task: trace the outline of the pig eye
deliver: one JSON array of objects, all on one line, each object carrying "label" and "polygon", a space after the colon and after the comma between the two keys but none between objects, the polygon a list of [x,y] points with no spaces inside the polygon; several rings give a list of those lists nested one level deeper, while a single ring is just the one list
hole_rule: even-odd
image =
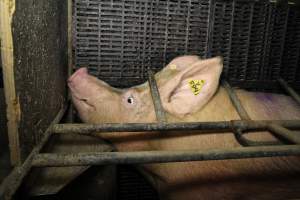
[{"label": "pig eye", "polygon": [[127,103],[132,104],[134,103],[134,98],[132,97],[128,97],[127,99]]}]

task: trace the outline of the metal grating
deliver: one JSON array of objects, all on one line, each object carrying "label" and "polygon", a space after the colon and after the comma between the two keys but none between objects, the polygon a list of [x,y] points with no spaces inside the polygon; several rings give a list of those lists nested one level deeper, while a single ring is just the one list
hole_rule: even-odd
[{"label": "metal grating", "polygon": [[229,58],[230,61],[229,66],[229,72],[228,76],[229,80],[245,80],[246,75],[247,61],[248,56],[249,52],[249,47],[251,28],[253,13],[253,3],[243,4],[235,1],[233,5],[234,7],[232,30],[231,41],[231,46]]},{"label": "metal grating", "polygon": [[288,11],[288,7],[285,7],[275,8],[275,5],[272,5],[271,11],[274,16],[274,20],[273,23],[274,23],[270,38],[271,38],[270,51],[270,60],[268,68],[268,74],[270,79],[276,79],[280,77],[280,70],[284,47],[285,35],[287,27]]},{"label": "metal grating", "polygon": [[74,36],[75,64],[77,67],[82,66],[88,66],[92,73],[114,85],[125,86],[140,83],[147,78],[146,72],[150,69],[157,71],[173,58],[179,55],[190,53],[197,54],[204,57],[207,50],[207,32],[209,20],[209,0],[173,1],[135,1],[131,0],[127,1],[113,0],[106,1],[92,0],[75,0],[74,19]]},{"label": "metal grating", "polygon": [[[299,88],[299,55],[300,44],[298,40],[299,36],[299,12],[295,6],[288,4],[279,7],[269,1],[239,0],[160,0],[156,1],[144,0],[140,1],[130,0],[123,1],[119,0],[74,0],[74,41],[75,67],[88,66],[91,73],[115,86],[125,87],[146,81],[146,72],[150,69],[157,71],[176,56],[186,54],[196,54],[202,57],[208,57],[219,55],[224,57],[224,69],[223,76],[234,83],[246,82],[245,87],[249,81],[274,81],[282,75]],[[291,54],[289,49],[295,50]]]},{"label": "metal grating", "polygon": [[283,55],[282,66],[286,66],[285,67],[281,69],[281,75],[284,79],[292,81],[299,81],[300,73],[300,15],[299,8],[293,7],[292,6],[289,10],[288,21],[285,40],[284,49]]},{"label": "metal grating", "polygon": [[217,55],[222,55],[224,59],[224,66],[223,77],[227,78],[234,85],[249,87],[275,87],[274,81],[282,76],[296,88],[300,88],[299,51],[300,46],[299,37],[299,11],[292,3],[279,6],[267,0],[258,1],[252,0],[145,0],[138,1],[134,0],[74,0],[74,62],[76,67],[88,66],[91,73],[106,81],[114,86],[127,87],[145,81],[147,76],[146,72],[150,69],[157,71],[176,56],[186,54],[196,54],[202,57],[209,57]]}]

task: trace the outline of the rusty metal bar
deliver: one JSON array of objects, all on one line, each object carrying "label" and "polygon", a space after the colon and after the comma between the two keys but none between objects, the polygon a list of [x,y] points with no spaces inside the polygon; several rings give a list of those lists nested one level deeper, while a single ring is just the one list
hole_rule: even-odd
[{"label": "rusty metal bar", "polygon": [[251,119],[246,111],[242,105],[235,92],[232,88],[227,81],[223,81],[222,83],[229,96],[232,103],[236,109],[238,113],[241,118],[241,119],[246,120],[251,120]]},{"label": "rusty metal bar", "polygon": [[300,135],[296,134],[289,130],[277,124],[269,124],[268,127],[269,131],[273,133],[274,135],[289,141],[295,144],[300,144]]},{"label": "rusty metal bar", "polygon": [[282,145],[278,146],[269,146],[249,147],[227,148],[212,150],[196,150],[174,151],[152,151],[130,152],[112,152],[100,153],[96,152],[92,153],[64,154],[50,154],[48,153],[36,155],[33,161],[33,166],[37,167],[56,166],[54,167],[65,166],[99,165],[114,164],[133,164],[158,163],[173,162],[196,161],[212,160],[235,159],[247,158],[266,157],[281,156],[300,155],[300,145]]},{"label": "rusty metal bar", "polygon": [[213,131],[231,131],[234,129],[251,130],[266,130],[269,123],[275,123],[287,128],[292,129],[300,129],[300,120],[234,120],[230,121],[208,122],[198,122],[176,123],[168,123],[164,124],[156,123],[130,123],[120,124],[116,123],[98,124],[56,124],[52,125],[51,131],[54,133],[58,133],[62,134],[71,133],[76,134],[91,135],[98,132],[129,132],[152,131],[178,131],[183,130],[188,131],[192,130]]},{"label": "rusty metal bar", "polygon": [[[50,126],[46,131],[42,139],[39,144],[35,146],[35,147],[21,166],[19,166],[15,167],[11,173],[6,177],[0,186],[0,199],[10,200],[20,185],[23,179],[29,171],[31,169],[32,165],[33,158],[36,156],[46,143],[50,137],[51,133],[50,128],[51,130]],[[51,124],[52,125],[57,123],[60,121],[64,114],[66,110],[67,106],[65,104],[61,110],[60,110]]]},{"label": "rusty metal bar", "polygon": [[300,96],[294,89],[290,87],[286,81],[281,78],[279,79],[278,80],[278,81],[280,84],[290,96],[292,96],[295,101],[299,104],[300,104]]},{"label": "rusty metal bar", "polygon": [[159,92],[156,81],[154,75],[154,74],[151,70],[149,71],[148,72],[148,76],[150,89],[153,102],[156,115],[158,122],[163,123],[167,122],[167,121],[166,117],[165,112],[162,105]]}]

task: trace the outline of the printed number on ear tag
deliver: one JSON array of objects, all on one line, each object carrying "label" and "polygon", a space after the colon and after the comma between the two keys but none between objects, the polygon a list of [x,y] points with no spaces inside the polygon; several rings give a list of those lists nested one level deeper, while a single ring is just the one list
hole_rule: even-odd
[{"label": "printed number on ear tag", "polygon": [[194,95],[198,95],[200,93],[203,86],[205,82],[204,80],[191,80],[188,82],[192,91]]}]

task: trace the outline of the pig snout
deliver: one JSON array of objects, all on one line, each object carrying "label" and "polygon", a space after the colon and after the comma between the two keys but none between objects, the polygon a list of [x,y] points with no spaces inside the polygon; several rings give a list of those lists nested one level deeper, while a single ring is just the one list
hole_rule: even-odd
[{"label": "pig snout", "polygon": [[83,67],[85,68],[81,68],[77,70],[76,71],[68,80],[68,83],[72,83],[79,78],[82,78],[88,74],[88,72],[87,68]]},{"label": "pig snout", "polygon": [[85,100],[87,96],[89,96],[86,91],[87,91],[85,87],[86,87],[86,82],[89,82],[89,77],[87,68],[79,68],[68,80],[68,85],[71,91],[72,97],[76,97],[79,100]]}]

